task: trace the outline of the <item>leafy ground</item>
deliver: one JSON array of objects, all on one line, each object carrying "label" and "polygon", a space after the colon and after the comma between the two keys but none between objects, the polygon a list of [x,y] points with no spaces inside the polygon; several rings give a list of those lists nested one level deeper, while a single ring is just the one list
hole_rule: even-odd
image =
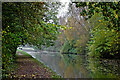
[{"label": "leafy ground", "polygon": [[14,69],[12,70],[8,76],[8,77],[13,78],[60,78],[60,76],[56,75],[57,74],[50,69],[41,63],[37,61],[37,60],[33,58],[29,55],[26,53],[19,50],[18,52],[17,50],[17,54],[16,57],[17,55],[16,61],[14,65]]}]

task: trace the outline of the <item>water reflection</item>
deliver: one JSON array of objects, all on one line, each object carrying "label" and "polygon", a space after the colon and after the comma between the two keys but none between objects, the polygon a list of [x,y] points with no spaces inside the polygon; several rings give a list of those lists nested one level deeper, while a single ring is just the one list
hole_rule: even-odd
[{"label": "water reflection", "polygon": [[30,54],[39,61],[43,62],[46,65],[56,72],[58,74],[65,78],[118,78],[120,75],[120,67],[119,65],[120,61],[118,60],[117,62],[112,60],[113,61],[107,60],[99,60],[91,58],[87,58],[83,55],[70,55],[57,53],[53,52],[55,53],[50,52],[46,53],[48,52],[40,51],[42,52],[33,53],[33,52],[28,54]]},{"label": "water reflection", "polygon": [[117,62],[115,61],[120,62],[118,59],[118,61],[116,60],[110,60],[112,61],[105,59],[107,60],[100,60],[92,58],[89,58],[89,62],[88,60],[89,63],[87,68],[90,70],[90,76],[93,78],[120,78],[119,75],[120,77],[120,65],[118,62],[117,64],[114,62]]}]

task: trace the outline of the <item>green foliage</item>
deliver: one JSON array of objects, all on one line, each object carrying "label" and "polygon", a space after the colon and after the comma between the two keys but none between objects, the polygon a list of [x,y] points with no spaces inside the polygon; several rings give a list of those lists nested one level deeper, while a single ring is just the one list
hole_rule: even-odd
[{"label": "green foliage", "polygon": [[66,52],[68,53],[68,51],[70,47],[70,45],[68,41],[66,41],[62,47],[61,52],[61,53]]},{"label": "green foliage", "polygon": [[119,54],[120,52],[119,53],[120,46],[119,48],[120,43],[119,42],[120,40],[117,38],[120,37],[117,32],[113,29],[111,30],[108,28],[105,29],[104,27],[101,28],[95,28],[94,27],[95,31],[91,31],[91,32],[93,36],[89,39],[92,41],[89,41],[89,46],[88,44],[89,48],[89,52],[90,50],[89,54],[92,56],[98,57],[102,56],[106,57],[110,55],[112,55]]},{"label": "green foliage", "polygon": [[[2,55],[2,77],[5,78],[8,76],[7,74],[10,70],[11,63],[12,65],[14,60],[13,59],[13,55],[11,54],[5,54],[7,55],[3,54]],[[4,66],[3,67],[3,65],[4,65]]]},{"label": "green foliage", "polygon": [[[60,21],[61,25],[65,25],[71,29],[68,29],[64,30],[60,36],[61,42],[62,44],[66,39],[71,43],[69,44],[73,45],[73,50],[72,48],[68,51],[72,52],[77,53],[79,54],[84,53],[87,41],[88,41],[89,35],[89,28],[90,30],[88,22],[83,19],[85,18],[81,18],[81,17],[78,12],[79,11],[76,11],[77,8],[71,4],[70,6],[69,4],[69,13],[66,14],[69,15],[62,18],[61,19]],[[66,41],[63,46],[64,49],[65,47],[65,51],[66,50],[65,46],[64,48]]]},{"label": "green foliage", "polygon": [[[111,55],[114,55],[114,58],[116,57],[120,57],[119,51],[120,49],[120,35],[119,37],[120,30],[120,26],[119,28],[120,22],[119,18],[120,16],[120,11],[119,13],[120,7],[120,2],[81,2],[79,3],[80,2],[76,3],[77,8],[78,7],[82,7],[83,9],[81,13],[80,14],[85,17],[83,18],[89,19],[94,22],[89,23],[94,25],[92,25],[93,28],[91,30],[91,37],[88,45],[89,53],[90,56],[99,57],[103,57],[112,58],[113,56]],[[96,14],[100,14],[101,15],[96,15]]]},{"label": "green foliage", "polygon": [[[17,48],[20,45],[26,45],[24,44],[29,43],[31,45],[38,46],[36,47],[41,47],[41,45],[45,45],[48,46],[53,45],[54,39],[55,41],[57,37],[56,37],[59,32],[58,31],[59,25],[57,25],[57,21],[56,16],[55,17],[56,12],[52,11],[49,10],[49,6],[47,6],[47,4],[43,2],[38,2],[32,3],[34,2],[29,3],[23,2],[25,3],[17,3],[11,2],[7,3],[6,2],[2,3],[2,26],[3,24],[2,31],[2,55],[3,61],[2,59],[3,64],[2,67],[4,70],[8,70],[6,69],[10,67],[8,66],[14,61]],[[53,20],[50,24],[49,20],[51,19]],[[48,18],[51,17],[50,19]],[[53,10],[52,8],[51,10]],[[53,13],[55,14],[52,14]]]},{"label": "green foliage", "polygon": [[74,43],[75,45],[74,40],[71,42],[67,40],[66,41],[62,47],[61,51],[59,52],[64,53],[69,53],[67,54],[72,53],[76,53],[76,50],[74,45]]},{"label": "green foliage", "polygon": [[[120,37],[119,33],[120,34],[116,29],[116,28],[111,29],[105,26],[109,25],[109,22],[108,21],[104,21],[104,20],[101,16],[101,18],[102,19],[95,21],[100,23],[97,23],[97,26],[93,27],[91,31],[91,37],[88,45],[89,53],[90,56],[99,57],[105,57],[109,58],[110,56],[110,59],[112,55],[119,55],[120,45],[119,47],[120,43],[119,44],[120,40],[119,37]],[[94,25],[96,25],[95,23]]]},{"label": "green foliage", "polygon": [[[120,11],[120,5],[119,7],[120,3],[120,2],[79,2],[81,3],[76,3],[77,8],[78,7],[82,7],[84,8],[83,11],[82,10],[81,15],[85,15],[83,16],[88,19],[89,18],[90,18],[96,13],[102,13],[105,21],[109,21],[110,23],[111,24],[106,27],[114,27],[118,29],[120,32],[119,24],[120,26],[120,19],[119,21],[120,14],[119,9]],[[89,8],[85,9],[84,7],[86,7],[87,6]]]}]

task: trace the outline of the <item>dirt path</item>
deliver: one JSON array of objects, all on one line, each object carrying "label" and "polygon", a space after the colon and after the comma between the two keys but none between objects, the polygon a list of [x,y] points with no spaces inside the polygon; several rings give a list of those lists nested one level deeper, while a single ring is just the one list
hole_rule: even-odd
[{"label": "dirt path", "polygon": [[18,67],[17,68],[15,72],[14,73],[13,75],[12,73],[12,77],[15,78],[51,78],[51,77],[53,74],[53,72],[52,72],[48,69],[45,67],[44,66],[44,65],[40,63],[36,60],[34,59],[30,56],[23,55],[19,52],[17,53],[20,55],[17,56],[16,63]]}]

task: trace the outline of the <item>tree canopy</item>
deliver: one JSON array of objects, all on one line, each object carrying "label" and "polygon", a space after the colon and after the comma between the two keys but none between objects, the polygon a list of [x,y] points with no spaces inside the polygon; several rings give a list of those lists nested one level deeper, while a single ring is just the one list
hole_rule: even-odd
[{"label": "tree canopy", "polygon": [[120,56],[119,52],[120,53],[119,49],[120,49],[120,20],[120,2],[77,2],[76,5],[76,7],[78,7],[82,8],[81,16],[84,16],[84,18],[88,19],[90,23],[90,24],[94,24],[91,26],[93,27],[90,32],[91,33],[91,37],[88,43],[88,44],[89,55],[96,57],[103,57],[112,58],[114,56],[118,57]]},{"label": "tree canopy", "polygon": [[[28,43],[28,44],[33,45],[39,47],[41,47],[41,45],[45,45],[48,46],[53,45],[54,40],[56,40],[58,32],[59,25],[57,25],[57,21],[56,12],[57,6],[55,10],[52,10],[55,8],[50,8],[48,4],[49,3],[41,2],[21,2],[23,3],[15,2],[17,3],[11,2],[3,2],[2,5],[2,26],[3,24],[2,31],[2,47],[3,69],[8,67],[9,63],[10,65],[13,60],[14,60],[17,48],[20,45],[24,45]],[[53,21],[50,21],[51,20]]]},{"label": "tree canopy", "polygon": [[80,3],[76,3],[76,7],[83,7],[83,9],[81,13],[81,15],[85,16],[86,19],[90,18],[96,13],[102,13],[104,17],[104,20],[108,21],[111,23],[107,26],[110,27],[116,27],[120,32],[120,26],[119,28],[120,22],[119,18],[120,20],[120,11],[119,13],[120,7],[120,2],[78,2]]}]

